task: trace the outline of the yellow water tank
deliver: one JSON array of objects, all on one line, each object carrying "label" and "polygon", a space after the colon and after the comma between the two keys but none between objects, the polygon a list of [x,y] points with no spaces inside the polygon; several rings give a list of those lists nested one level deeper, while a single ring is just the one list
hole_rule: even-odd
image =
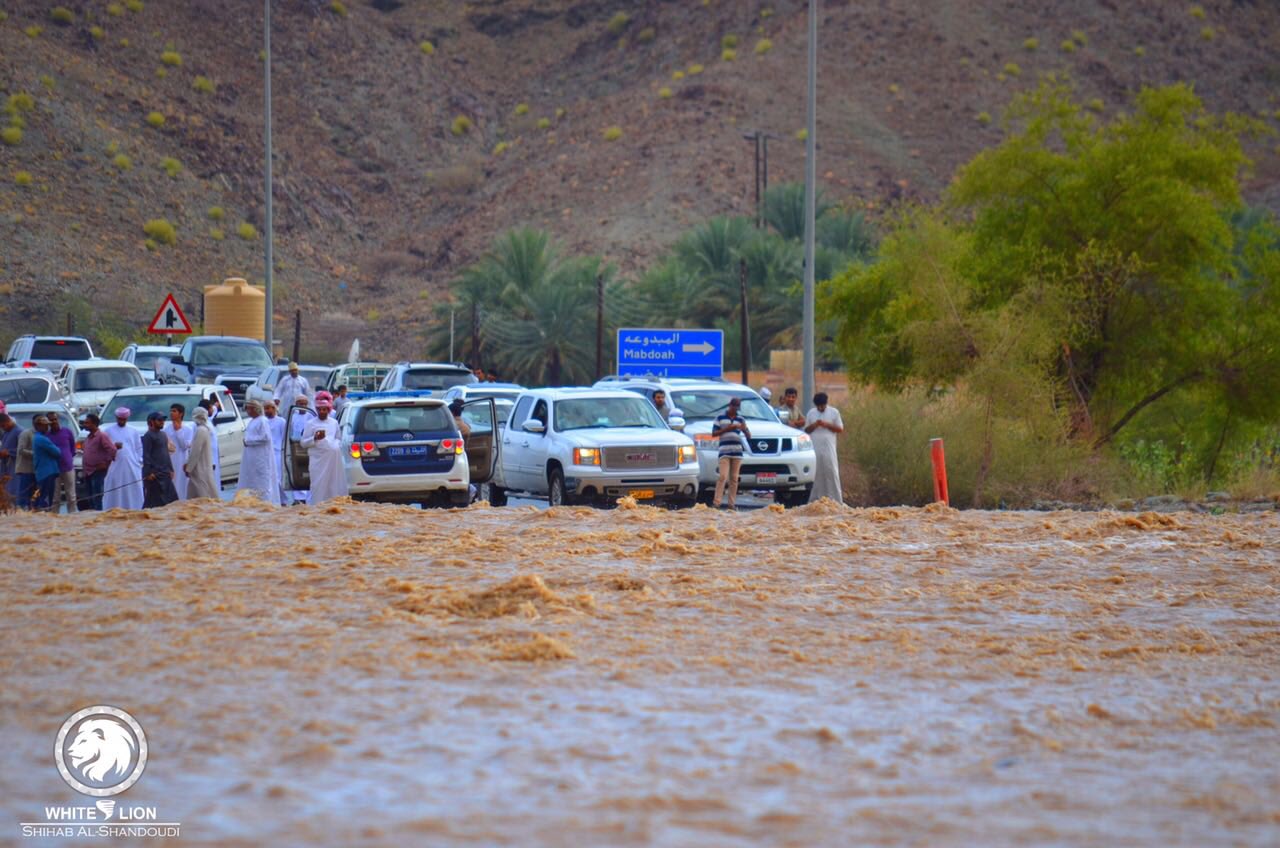
[{"label": "yellow water tank", "polygon": [[226,335],[262,339],[264,334],[265,314],[265,292],[263,288],[250,285],[246,280],[239,278],[228,278],[223,284],[206,286],[204,290],[204,333],[211,335]]}]

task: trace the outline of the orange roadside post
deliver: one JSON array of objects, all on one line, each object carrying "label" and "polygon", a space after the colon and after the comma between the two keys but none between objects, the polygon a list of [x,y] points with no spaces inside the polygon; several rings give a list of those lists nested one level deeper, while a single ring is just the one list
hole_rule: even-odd
[{"label": "orange roadside post", "polygon": [[934,437],[930,442],[933,475],[934,493],[934,502],[941,502],[949,506],[949,496],[946,472],[946,466],[943,439]]}]

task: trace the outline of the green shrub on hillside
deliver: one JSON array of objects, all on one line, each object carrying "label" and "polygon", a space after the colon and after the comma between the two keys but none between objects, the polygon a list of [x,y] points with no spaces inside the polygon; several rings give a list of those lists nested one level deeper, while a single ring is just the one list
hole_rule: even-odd
[{"label": "green shrub on hillside", "polygon": [[1060,48],[1064,53],[1073,53],[1076,51],[1077,47],[1076,43],[1072,40],[1066,40],[1061,43]]},{"label": "green shrub on hillside", "polygon": [[113,156],[118,153],[120,147],[119,142],[112,140],[107,146],[105,150],[106,155]]},{"label": "green shrub on hillside", "polygon": [[219,206],[212,206],[207,211],[207,216],[210,220],[217,221],[222,221],[225,216],[225,210]]},{"label": "green shrub on hillside", "polygon": [[113,2],[106,5],[106,10],[109,15],[117,17],[123,16],[125,11],[123,7],[120,3]]},{"label": "green shrub on hillside", "polygon": [[456,116],[451,125],[451,131],[454,136],[463,136],[469,132],[473,125],[472,121],[468,116]]},{"label": "green shrub on hillside", "polygon": [[1009,62],[1004,66],[1003,73],[1011,77],[1016,77],[1020,76],[1021,72],[1020,66],[1013,62]]},{"label": "green shrub on hillside", "polygon": [[132,167],[132,163],[131,158],[124,154],[121,153],[114,156],[112,160],[112,164],[121,171],[129,171]]},{"label": "green shrub on hillside", "polygon": [[419,50],[425,55],[429,56],[434,54],[435,50],[434,44],[430,40],[425,40],[419,43]]},{"label": "green shrub on hillside", "polygon": [[725,49],[733,49],[738,46],[739,40],[737,35],[730,34],[722,37],[721,42],[721,47]]},{"label": "green shrub on hillside", "polygon": [[23,31],[26,36],[33,39],[39,37],[43,32],[43,28],[37,25],[33,25],[25,28]]},{"label": "green shrub on hillside", "polygon": [[32,185],[33,177],[29,171],[21,170],[14,173],[14,181],[16,185],[24,187]]},{"label": "green shrub on hillside", "polygon": [[202,75],[197,75],[193,81],[193,89],[198,92],[203,93],[213,93],[216,87],[212,80]]},{"label": "green shrub on hillside", "polygon": [[617,36],[623,32],[630,22],[630,16],[625,12],[619,11],[610,19],[606,26],[607,31],[612,35]]},{"label": "green shrub on hillside", "polygon": [[514,110],[514,114],[518,116],[522,116],[528,113],[530,108],[528,104],[523,102],[516,105]]},{"label": "green shrub on hillside", "polygon": [[683,70],[677,70],[672,73],[672,79],[675,81],[679,81],[684,79],[686,75]]},{"label": "green shrub on hillside", "polygon": [[220,228],[215,227],[210,229],[209,233],[210,237],[216,241],[223,241],[225,238],[225,232]]},{"label": "green shrub on hillside", "polygon": [[990,124],[992,121],[992,117],[990,113],[986,111],[981,111],[976,116],[976,120],[981,124],[985,126]]},{"label": "green shrub on hillside", "polygon": [[704,65],[696,63],[689,66],[687,70],[687,75],[694,76],[701,74],[704,70]]},{"label": "green shrub on hillside", "polygon": [[157,78],[162,79],[167,78],[168,72],[164,66],[157,68],[155,73]]},{"label": "green shrub on hillside", "polygon": [[248,241],[257,239],[258,233],[256,228],[248,222],[241,222],[237,228],[237,235],[242,239]]},{"label": "green shrub on hillside", "polygon": [[734,61],[736,58],[736,50],[731,48],[726,48],[722,50],[722,60],[728,62]]},{"label": "green shrub on hillside", "polygon": [[20,92],[11,95],[7,98],[4,113],[12,115],[20,113],[33,111],[35,107],[35,99],[29,94],[24,92]]},{"label": "green shrub on hillside", "polygon": [[1214,28],[1210,26],[1207,26],[1201,29],[1200,33],[1202,40],[1211,41],[1216,37],[1216,32]]},{"label": "green shrub on hillside", "polygon": [[1137,57],[1141,58],[1146,55],[1146,51],[1144,46],[1139,45],[1134,47],[1133,54]]},{"label": "green shrub on hillside", "polygon": [[664,86],[658,90],[658,96],[663,99],[670,99],[673,95],[672,88]]},{"label": "green shrub on hillside", "polygon": [[772,50],[773,44],[771,40],[767,38],[758,39],[754,49],[755,54],[759,55],[763,55]]},{"label": "green shrub on hillside", "polygon": [[68,26],[75,22],[75,14],[70,10],[64,7],[59,6],[51,9],[49,15],[51,20],[55,23],[62,26]]},{"label": "green shrub on hillside", "polygon": [[105,36],[105,31],[99,26],[94,26],[90,27],[89,34],[96,41],[101,41]]},{"label": "green shrub on hillside", "polygon": [[347,17],[348,13],[347,7],[339,0],[331,0],[333,1],[328,5],[331,12],[341,17]]},{"label": "green shrub on hillside", "polygon": [[177,159],[170,157],[165,157],[161,159],[160,166],[170,178],[176,178],[183,170],[181,163]]},{"label": "green shrub on hillside", "polygon": [[6,146],[16,146],[21,143],[23,136],[22,129],[15,126],[9,126],[0,131],[0,139]]},{"label": "green shrub on hillside", "polygon": [[550,119],[543,117],[538,119],[536,125],[538,129],[546,129],[550,127],[551,123]]},{"label": "green shrub on hillside", "polygon": [[142,0],[125,0],[125,7],[131,12],[137,13],[143,11],[144,7]]},{"label": "green shrub on hillside", "polygon": [[505,141],[501,141],[492,149],[492,155],[497,156],[501,155],[511,147],[510,142]]},{"label": "green shrub on hillside", "polygon": [[143,231],[149,238],[158,244],[171,245],[176,244],[176,231],[173,225],[165,219],[151,219],[144,224]]},{"label": "green shrub on hillside", "polygon": [[638,43],[646,44],[651,42],[655,39],[656,35],[655,29],[652,27],[646,27],[639,32],[636,38]]},{"label": "green shrub on hillside", "polygon": [[1029,37],[1023,41],[1023,48],[1031,52],[1037,50],[1039,46],[1039,42],[1038,38],[1033,37]]},{"label": "green shrub on hillside", "polygon": [[182,66],[183,62],[181,55],[177,52],[173,50],[167,50],[162,53],[160,57],[162,64],[173,67],[178,67]]},{"label": "green shrub on hillside", "polygon": [[808,132],[807,128],[800,128],[795,132],[794,137],[798,140],[803,141],[807,141],[808,137]]},{"label": "green shrub on hillside", "polygon": [[153,111],[146,116],[145,120],[148,125],[154,128],[158,128],[163,127],[166,121],[165,116],[161,113],[157,111]]},{"label": "green shrub on hillside", "polygon": [[1206,15],[1204,8],[1197,4],[1189,7],[1188,11],[1191,16],[1197,19],[1201,20],[1205,19]]},{"label": "green shrub on hillside", "polygon": [[623,136],[623,130],[618,126],[612,126],[605,129],[602,134],[605,141],[615,141],[619,139]]}]

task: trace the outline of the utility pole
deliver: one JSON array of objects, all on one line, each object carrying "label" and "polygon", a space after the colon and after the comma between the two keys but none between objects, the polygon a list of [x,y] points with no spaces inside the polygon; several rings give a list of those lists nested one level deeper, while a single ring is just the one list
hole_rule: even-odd
[{"label": "utility pole", "polygon": [[455,317],[456,309],[451,307],[450,315],[449,334],[449,362],[455,362]]},{"label": "utility pole", "polygon": [[807,126],[805,176],[805,248],[803,314],[803,393],[802,404],[810,404],[815,391],[815,262],[816,188],[816,109],[818,0],[808,0],[808,65]]},{"label": "utility pole", "polygon": [[300,345],[301,323],[301,309],[296,309],[295,314],[294,333],[292,359],[293,362],[300,362]]},{"label": "utility pole", "polygon": [[754,176],[753,189],[756,212],[756,225],[759,229],[763,225],[762,194],[762,141],[768,135],[758,130],[754,130],[743,134],[743,138],[754,143]]},{"label": "utility pole", "polygon": [[604,326],[604,293],[603,274],[598,273],[596,279],[597,309],[596,338],[595,380],[599,380],[604,376],[603,372]]},{"label": "utility pole", "polygon": [[264,340],[268,350],[274,359],[273,332],[273,239],[272,154],[271,57],[271,0],[264,0],[264,107],[265,183],[265,293]]},{"label": "utility pole", "polygon": [[474,369],[481,367],[479,356],[479,336],[478,313],[478,303],[473,299],[471,306],[471,367]]},{"label": "utility pole", "polygon": [[749,385],[750,373],[750,331],[747,290],[747,264],[745,259],[740,259],[740,348],[742,381],[743,385]]},{"label": "utility pole", "polygon": [[768,142],[770,137],[769,133],[765,133],[762,139],[763,160],[762,179],[762,195],[767,197],[767,193],[769,181],[768,176]]}]

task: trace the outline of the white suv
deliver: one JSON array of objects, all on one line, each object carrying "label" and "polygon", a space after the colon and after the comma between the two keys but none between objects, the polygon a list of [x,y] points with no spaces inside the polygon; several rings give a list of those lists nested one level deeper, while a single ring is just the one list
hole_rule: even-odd
[{"label": "white suv", "polygon": [[810,436],[781,422],[771,407],[749,386],[716,380],[642,377],[632,378],[623,376],[606,378],[595,385],[637,393],[651,399],[656,390],[666,391],[668,408],[681,411],[684,422],[683,432],[692,437],[697,445],[700,466],[699,497],[708,503],[712,497],[718,473],[718,440],[711,435],[715,418],[727,409],[728,401],[736,396],[742,401],[740,414],[746,421],[752,437],[748,441],[739,479],[740,490],[773,490],[776,501],[785,506],[796,506],[807,503],[814,479],[816,459]]},{"label": "white suv", "polygon": [[643,500],[656,500],[679,506],[691,506],[695,501],[698,483],[697,453],[690,438],[667,427],[651,403],[633,393],[608,389],[578,388],[552,388],[527,391],[520,395],[500,439],[498,465],[489,499],[493,505],[503,505],[508,490],[546,497],[552,506],[581,502],[609,503],[627,495]]}]

